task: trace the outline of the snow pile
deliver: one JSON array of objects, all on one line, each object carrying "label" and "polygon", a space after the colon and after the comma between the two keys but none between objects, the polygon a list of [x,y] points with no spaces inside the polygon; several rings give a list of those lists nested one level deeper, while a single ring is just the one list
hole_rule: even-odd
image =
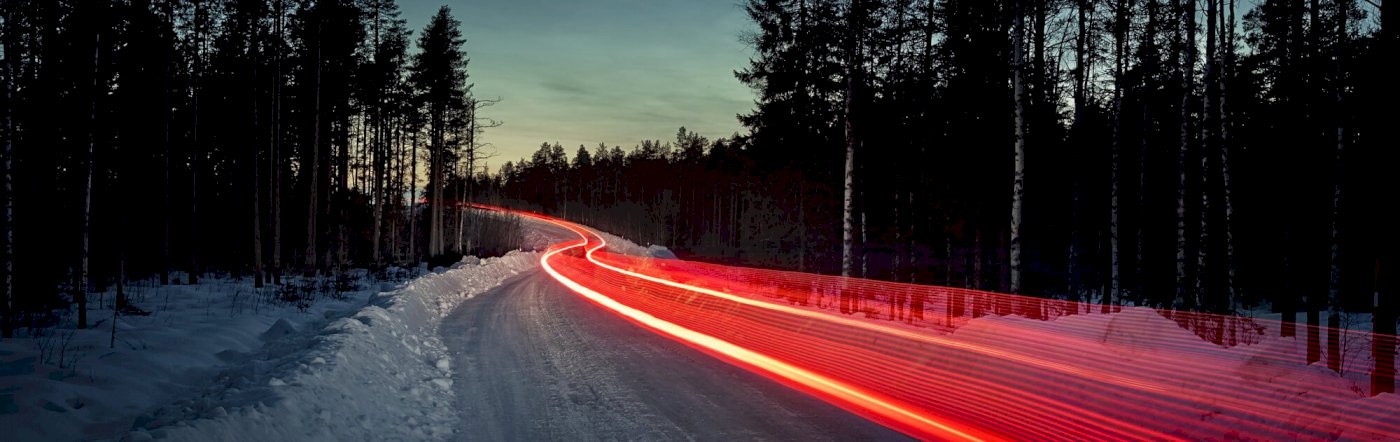
[{"label": "snow pile", "polygon": [[453,396],[451,359],[435,331],[441,319],[461,303],[536,265],[539,254],[515,251],[500,258],[481,259],[477,265],[462,265],[443,273],[426,275],[395,291],[375,296],[354,315],[334,320],[306,339],[278,341],[255,359],[223,372],[215,386],[198,399],[182,402],[140,419],[130,437],[133,441],[150,437],[191,440],[439,440],[451,437],[458,418]]},{"label": "snow pile", "polygon": [[641,246],[636,243],[626,239],[597,229],[592,230],[606,241],[607,251],[617,254],[644,257],[671,259],[676,259],[676,256],[667,248],[660,245],[650,244],[646,246]]},{"label": "snow pile", "polygon": [[666,247],[658,245],[649,245],[646,249],[646,256],[661,259],[678,259],[676,255]]},{"label": "snow pile", "polygon": [[[1185,406],[1180,410],[1158,409],[1127,421],[1170,433],[1179,422],[1194,421],[1201,425],[1191,434],[1202,434],[1208,427],[1221,429],[1220,440],[1230,440],[1229,430],[1274,425],[1302,440],[1397,440],[1396,434],[1370,434],[1371,429],[1349,428],[1342,422],[1355,422],[1355,416],[1339,415],[1358,410],[1400,410],[1400,396],[1390,394],[1366,398],[1366,368],[1355,367],[1343,377],[1327,368],[1324,362],[1304,364],[1305,339],[1266,335],[1261,343],[1228,348],[1207,343],[1151,309],[1128,307],[1119,313],[1064,316],[1048,322],[1016,316],[989,316],[971,320],[948,336],[952,340],[980,347],[1002,349],[1043,361],[1097,370],[1103,374],[1131,379],[1150,379],[1169,390],[1147,396],[1178,397],[1189,401],[1168,401]],[[1020,390],[1055,398],[1073,398],[1072,403],[1092,408],[1119,405],[1121,390],[1084,382],[1077,376],[1064,376],[1051,370],[1012,380]],[[938,365],[957,375],[976,379],[988,367],[1011,366],[964,353]],[[1237,404],[1270,407],[1264,418],[1241,410]],[[1391,425],[1400,419],[1400,414],[1366,417]]]}]

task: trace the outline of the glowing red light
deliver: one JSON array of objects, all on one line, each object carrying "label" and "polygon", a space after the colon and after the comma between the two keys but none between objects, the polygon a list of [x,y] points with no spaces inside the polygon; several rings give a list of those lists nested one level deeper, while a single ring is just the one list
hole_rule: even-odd
[{"label": "glowing red light", "polygon": [[[1238,438],[1268,440],[1328,438],[1400,440],[1400,418],[1381,401],[1297,393],[1314,391],[1315,373],[1297,363],[1296,347],[1263,345],[1229,353],[1176,325],[1209,331],[1224,345],[1258,341],[1258,329],[1245,319],[1128,307],[1113,315],[1079,315],[1098,306],[968,290],[608,254],[603,238],[578,225],[530,213],[517,212],[573,230],[581,239],[554,245],[540,258],[542,269],[572,291],[638,325],[919,438],[950,440],[1187,440]],[[1054,321],[1026,321],[994,317],[968,322],[978,312],[1017,312]],[[853,315],[833,310],[843,298]]]}]

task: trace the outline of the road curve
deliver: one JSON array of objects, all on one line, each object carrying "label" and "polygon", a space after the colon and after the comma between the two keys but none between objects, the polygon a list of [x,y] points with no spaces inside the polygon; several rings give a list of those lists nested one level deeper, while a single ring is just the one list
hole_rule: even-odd
[{"label": "road curve", "polygon": [[469,440],[905,440],[906,436],[846,412],[827,403],[701,353],[685,345],[643,329],[572,294],[540,270],[532,270],[466,302],[444,320],[439,332],[454,357],[454,387],[463,416],[459,437]]}]

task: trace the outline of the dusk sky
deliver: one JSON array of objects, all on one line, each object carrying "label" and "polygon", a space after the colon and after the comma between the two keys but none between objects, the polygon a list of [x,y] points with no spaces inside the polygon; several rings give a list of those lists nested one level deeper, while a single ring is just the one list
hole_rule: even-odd
[{"label": "dusk sky", "polygon": [[462,23],[470,63],[467,70],[477,98],[502,98],[483,115],[505,122],[503,126],[486,131],[486,141],[493,144],[498,154],[489,161],[493,170],[505,162],[529,156],[542,142],[561,142],[571,155],[581,143],[591,150],[600,142],[629,149],[644,139],[672,140],[680,125],[713,139],[742,130],[735,115],[752,109],[752,92],[734,78],[732,71],[745,67],[752,50],[741,41],[741,34],[751,27],[738,0],[589,0],[567,1],[529,0],[405,0],[399,2],[416,41],[418,32],[441,4],[447,4]]}]

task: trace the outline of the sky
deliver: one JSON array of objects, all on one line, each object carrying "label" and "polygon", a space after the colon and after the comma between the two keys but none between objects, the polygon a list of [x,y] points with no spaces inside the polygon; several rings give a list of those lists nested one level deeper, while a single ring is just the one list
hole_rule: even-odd
[{"label": "sky", "polygon": [[629,150],[643,139],[672,140],[680,126],[712,139],[744,131],[735,116],[753,109],[753,92],[733,77],[733,70],[745,68],[752,51],[740,38],[751,26],[739,0],[398,0],[415,40],[428,19],[445,3],[461,22],[469,60],[468,79],[477,98],[502,100],[482,114],[504,123],[483,135],[498,154],[488,162],[494,171],[502,163],[528,157],[544,142],[563,144],[571,157],[581,143],[592,150],[600,141]]}]

